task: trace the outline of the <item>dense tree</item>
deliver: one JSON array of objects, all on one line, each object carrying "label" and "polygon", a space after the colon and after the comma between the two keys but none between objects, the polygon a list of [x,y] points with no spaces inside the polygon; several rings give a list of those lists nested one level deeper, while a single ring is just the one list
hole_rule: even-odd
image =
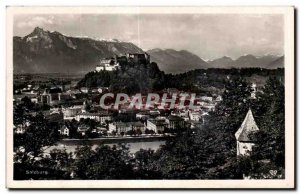
[{"label": "dense tree", "polygon": [[154,63],[139,65],[133,63],[125,66],[121,66],[120,70],[109,72],[110,71],[91,72],[86,75],[78,84],[79,87],[85,86],[90,88],[94,87],[98,87],[102,86],[109,87],[111,91],[116,92],[123,92],[129,94],[140,92],[142,93],[151,90],[159,90],[164,88],[164,73],[160,71],[156,63]]},{"label": "dense tree", "polygon": [[[24,122],[25,132],[22,134],[14,134],[14,172],[14,179],[28,179],[32,178],[39,179],[42,177],[48,177],[44,174],[27,173],[31,171],[45,172],[53,174],[55,170],[46,163],[49,163],[45,160],[45,155],[44,151],[50,146],[58,141],[58,135],[57,126],[49,123],[48,120],[45,119],[43,114],[39,113],[35,116],[31,116],[24,111],[19,110],[25,110],[19,107],[19,109],[15,109],[15,119],[16,124],[20,122]],[[20,116],[22,118],[17,118]],[[51,176],[49,174],[48,178]],[[26,120],[23,119],[26,118]]]},{"label": "dense tree", "polygon": [[[206,70],[197,70],[177,75],[164,75],[154,63],[136,68],[133,63],[119,71],[107,73],[103,72],[89,74],[80,82],[78,86],[94,87],[99,86],[109,86],[117,91],[125,91],[129,93],[144,90],[148,88],[155,89],[162,87],[173,87],[186,90],[200,92],[208,92],[204,87],[213,85],[217,90],[212,89],[208,90],[222,92],[223,101],[218,104],[215,111],[209,113],[200,129],[187,129],[179,130],[176,137],[168,139],[164,145],[156,151],[150,150],[141,150],[132,155],[129,152],[127,147],[123,145],[113,146],[101,145],[94,150],[89,146],[79,147],[73,156],[65,151],[54,150],[48,154],[43,153],[45,149],[57,141],[57,128],[46,120],[42,114],[31,116],[32,104],[25,98],[22,104],[14,106],[14,126],[21,125],[26,126],[26,133],[14,136],[14,144],[15,178],[20,179],[37,179],[46,178],[42,176],[26,176],[25,169],[36,169],[49,172],[48,179],[67,179],[71,178],[80,179],[240,179],[244,176],[249,176],[253,178],[284,178],[285,140],[284,131],[285,127],[284,110],[284,85],[277,75],[283,70],[272,70],[268,73],[260,69],[237,70],[239,69],[223,70],[210,69]],[[260,129],[258,133],[252,134],[257,141],[250,156],[244,156],[236,157],[236,140],[234,135],[240,126],[249,108],[253,111],[255,119]],[[256,99],[250,99],[251,89],[248,82],[243,78],[254,74],[268,76],[273,73],[277,76],[268,80],[262,92],[258,94]],[[70,134],[77,134],[76,130],[79,124],[86,124],[93,128],[98,124],[91,120],[82,120],[78,122],[74,120],[66,123],[70,130]],[[134,115],[121,115],[114,120],[135,121]],[[154,133],[147,129],[145,133]],[[201,85],[201,90],[195,83]]]},{"label": "dense tree", "polygon": [[57,129],[54,125],[49,123],[44,117],[43,113],[39,113],[35,116],[28,117],[28,125],[24,133],[25,134],[15,135],[14,139],[15,141],[14,147],[15,151],[17,151],[21,145],[25,150],[25,152],[29,153],[36,157],[37,156],[38,156],[43,152],[42,148],[44,147],[53,145],[58,139],[58,134]]},{"label": "dense tree", "polygon": [[133,169],[131,163],[131,158],[127,147],[123,145],[113,146],[112,147],[105,145],[101,145],[94,150],[93,150],[88,146],[81,147],[77,149],[75,153],[76,157],[76,161],[75,161],[73,166],[75,178],[82,179],[128,179],[133,178]]},{"label": "dense tree", "polygon": [[[248,172],[251,177],[258,178],[264,178],[265,176],[275,178],[284,178],[285,156],[285,117],[284,86],[283,82],[277,78],[271,77],[267,82],[261,94],[258,96],[257,109],[255,109],[256,115],[258,115],[257,120],[258,125],[260,130],[256,133],[252,134],[257,141],[255,145],[251,154],[250,161],[251,165],[253,168]],[[273,171],[273,175],[269,174]]]},{"label": "dense tree", "polygon": [[154,161],[153,170],[162,176],[162,178],[171,179],[231,179],[242,178],[242,174],[239,170],[236,160],[236,142],[234,134],[241,124],[247,111],[251,103],[250,98],[251,89],[245,80],[238,76],[232,76],[226,82],[223,96],[223,101],[216,107],[216,111],[211,113],[204,125],[200,129],[195,131],[191,130],[182,130],[175,139],[168,141],[165,146],[158,150],[155,156],[158,159]]},{"label": "dense tree", "polygon": [[152,170],[161,176],[160,178],[169,179],[202,179],[235,178],[239,178],[239,174],[237,174],[234,167],[235,165],[234,160],[229,158],[234,158],[235,154],[232,150],[228,150],[226,135],[215,131],[205,130],[194,132],[196,131],[187,131],[181,134],[174,139],[167,141],[166,145],[159,149],[154,156],[155,159],[152,165]]},{"label": "dense tree", "polygon": [[141,149],[135,153],[133,168],[134,166],[134,174],[136,179],[158,179],[162,178],[161,173],[161,172],[156,169],[155,166],[157,158],[157,155],[155,151],[150,149],[147,150]]},{"label": "dense tree", "polygon": [[99,71],[101,72],[90,72],[87,74],[85,76],[78,84],[79,87],[86,87],[90,88],[95,87],[109,87],[111,83],[115,72],[103,71]]}]

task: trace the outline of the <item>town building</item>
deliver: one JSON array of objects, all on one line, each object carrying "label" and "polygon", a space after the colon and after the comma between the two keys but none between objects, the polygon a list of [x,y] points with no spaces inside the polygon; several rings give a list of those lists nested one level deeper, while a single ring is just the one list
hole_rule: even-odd
[{"label": "town building", "polygon": [[251,109],[250,108],[242,124],[235,134],[236,139],[237,143],[237,155],[249,155],[252,150],[253,145],[255,145],[255,141],[251,136],[252,133],[259,130],[259,129],[254,119]]},{"label": "town building", "polygon": [[221,95],[219,95],[217,96],[215,101],[217,102],[221,102],[223,99]]},{"label": "town building", "polygon": [[215,111],[215,109],[216,105],[212,103],[203,103],[201,107],[202,110],[208,112]]},{"label": "town building", "polygon": [[132,130],[138,133],[144,133],[146,128],[146,127],[142,122],[138,121],[136,122],[131,122],[132,128]]},{"label": "town building", "polygon": [[108,130],[106,130],[108,129],[102,126],[97,126],[96,128],[92,129],[92,131],[90,132],[95,133],[101,135],[106,134]]},{"label": "town building", "polygon": [[158,110],[150,110],[149,112],[150,116],[155,117],[160,115],[160,111]]},{"label": "town building", "polygon": [[55,113],[47,115],[44,115],[45,119],[48,120],[49,123],[54,123],[63,124],[64,120],[64,116],[62,112],[58,112],[60,113]]},{"label": "town building", "polygon": [[64,115],[64,119],[66,120],[70,120],[75,119],[76,115],[81,112],[82,108],[81,107],[77,107],[73,106],[74,107],[69,107],[62,110]]},{"label": "town building", "polygon": [[114,71],[120,68],[120,63],[121,65],[123,64],[132,63],[140,65],[143,64],[149,64],[150,62],[150,55],[146,53],[128,53],[124,56],[116,56],[114,57],[101,59],[99,64],[96,66],[96,70],[97,72],[104,71]]},{"label": "town building", "polygon": [[46,91],[43,91],[45,92],[38,97],[38,102],[44,104],[54,105],[55,104],[61,100],[61,92],[57,93],[50,93]]},{"label": "town building", "polygon": [[126,56],[129,62],[130,62],[141,65],[142,64],[149,64],[150,62],[150,56],[149,54],[145,52],[146,53],[130,53],[126,54]]},{"label": "town building", "polygon": [[156,133],[163,133],[165,129],[168,125],[168,123],[164,120],[153,119],[149,119],[148,121],[147,119],[147,129],[150,130],[154,131]]},{"label": "town building", "polygon": [[251,94],[250,98],[252,99],[256,99],[256,97],[257,87],[255,83],[252,83],[251,88]]},{"label": "town building", "polygon": [[171,115],[166,118],[166,122],[168,123],[168,128],[171,129],[176,129],[183,128],[185,127],[185,123],[184,119],[178,116],[175,116]]},{"label": "town building", "polygon": [[181,92],[176,88],[166,88],[168,89],[164,89],[163,92],[165,92],[172,96],[174,94],[178,94]]},{"label": "town building", "polygon": [[14,94],[13,96],[13,100],[18,103],[22,102],[22,99],[25,97],[27,97],[32,101],[30,102],[37,103],[36,100],[38,100],[38,94],[34,93],[32,94]]},{"label": "town building", "polygon": [[104,58],[106,59],[101,59],[99,65],[96,66],[96,71],[99,72],[104,70],[107,71],[113,71],[118,69],[119,67],[119,63],[118,63],[116,58]]},{"label": "town building", "polygon": [[82,113],[86,113],[88,110],[89,105],[88,104],[87,100],[84,100],[83,103],[81,110]]},{"label": "town building", "polygon": [[86,118],[92,119],[99,122],[103,124],[104,123],[107,121],[111,121],[112,117],[112,114],[110,113],[104,112],[92,113],[86,112],[82,112],[84,113],[78,113],[75,118],[78,122],[81,119],[88,119]]},{"label": "town building", "polygon": [[138,121],[136,122],[114,122],[109,124],[109,130],[108,132],[112,134],[113,133],[117,134],[118,135],[123,135],[130,131],[137,133],[144,133],[145,131],[145,126],[142,122]]},{"label": "town building", "polygon": [[202,124],[202,122],[200,121],[196,121],[190,120],[189,122],[188,120],[189,127],[192,129],[197,129],[201,128]]},{"label": "town building", "polygon": [[14,125],[13,130],[14,128],[14,133],[18,134],[22,134],[25,133],[27,127],[31,125],[30,124],[28,121],[23,124]]},{"label": "town building", "polygon": [[56,88],[52,88],[49,90],[43,90],[45,91],[36,98],[38,99],[33,99],[32,97],[32,101],[35,101],[42,104],[56,105],[60,103],[65,100],[71,99],[73,97],[68,93],[62,93],[62,90],[60,88],[54,87]]},{"label": "town building", "polygon": [[139,119],[146,120],[150,118],[150,113],[146,112],[138,112],[140,113],[136,113],[136,118]]},{"label": "town building", "polygon": [[36,97],[32,98],[30,98],[31,102],[34,103],[38,103],[38,98]]},{"label": "town building", "polygon": [[57,131],[61,134],[59,135],[68,136],[70,135],[70,129],[66,126],[63,127]]},{"label": "town building", "polygon": [[88,93],[89,91],[90,90],[86,87],[81,87],[80,90],[82,93]]},{"label": "town building", "polygon": [[202,101],[206,102],[210,102],[210,104],[213,100],[213,97],[207,96],[201,96],[198,98]]},{"label": "town building", "polygon": [[109,124],[109,128],[108,133],[112,134],[114,133],[119,135],[123,133],[123,135],[127,132],[131,130],[132,130],[132,128],[130,124],[129,123],[121,122],[114,122]]},{"label": "town building", "polygon": [[88,130],[89,132],[90,128],[88,125],[82,124],[78,126],[77,131],[79,133],[83,136],[85,136]]},{"label": "town building", "polygon": [[183,118],[187,117],[189,113],[187,112],[189,111],[181,110],[175,110],[177,111],[173,111],[172,110],[171,115],[176,116],[182,117]]},{"label": "town building", "polygon": [[97,87],[95,88],[91,88],[91,93],[97,93],[95,94],[99,93],[101,93],[99,94],[106,92],[104,91],[108,91],[108,87]]},{"label": "town building", "polygon": [[200,121],[201,119],[201,117],[202,113],[200,112],[189,112],[189,116],[190,120],[195,121]]}]

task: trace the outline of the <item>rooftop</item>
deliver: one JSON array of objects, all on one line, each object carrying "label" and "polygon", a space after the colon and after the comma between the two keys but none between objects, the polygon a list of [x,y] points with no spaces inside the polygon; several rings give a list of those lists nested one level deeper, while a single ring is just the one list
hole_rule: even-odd
[{"label": "rooftop", "polygon": [[255,131],[258,131],[259,129],[254,119],[251,109],[250,108],[242,124],[238,130],[235,134],[237,141],[246,142],[253,142],[254,140],[249,137],[250,134]]},{"label": "rooftop", "polygon": [[148,121],[158,126],[168,125],[167,124],[165,120],[164,120],[150,119]]},{"label": "rooftop", "polygon": [[168,120],[173,121],[183,121],[184,119],[178,116],[171,115],[167,117]]},{"label": "rooftop", "polygon": [[102,112],[92,113],[86,112],[84,113],[80,113],[77,115],[90,116],[110,116],[113,114],[106,112]]}]

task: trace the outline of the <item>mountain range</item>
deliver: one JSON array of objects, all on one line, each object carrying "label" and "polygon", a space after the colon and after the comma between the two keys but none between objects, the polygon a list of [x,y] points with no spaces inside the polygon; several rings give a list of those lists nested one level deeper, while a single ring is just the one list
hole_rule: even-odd
[{"label": "mountain range", "polygon": [[266,55],[259,57],[257,57],[253,55],[247,54],[249,55],[244,55],[234,60],[229,57],[225,56],[208,62],[211,67],[218,68],[234,68],[232,67],[238,68],[253,67],[264,68],[268,68],[272,69],[274,68],[283,67],[283,60],[281,61],[279,60],[275,65],[275,61],[279,59],[284,57],[282,56]]},{"label": "mountain range", "polygon": [[22,37],[13,37],[13,51],[14,73],[47,73],[51,72],[68,73],[68,72],[73,73],[87,72],[95,69],[96,66],[101,58],[110,57],[117,55],[120,55],[128,53],[143,53],[143,50],[131,43],[114,40],[96,40],[84,37],[72,37],[64,35],[58,32],[52,32],[41,29],[43,28],[36,27],[29,35]]},{"label": "mountain range", "polygon": [[157,62],[159,67],[166,72],[171,73],[177,73],[182,72],[183,66],[185,71],[196,69],[219,68],[223,68],[227,69],[232,68],[243,68],[254,67],[271,69],[282,68],[284,67],[284,56],[264,55],[266,56],[259,57],[252,55],[245,55],[240,57],[235,60],[227,56],[219,58],[213,60],[205,61],[196,55],[188,51],[182,50],[178,51],[171,49],[161,50],[163,49],[154,49],[147,51],[151,57],[151,61]]},{"label": "mountain range", "polygon": [[186,71],[197,69],[204,69],[208,68],[208,64],[202,59],[198,56],[188,51],[184,50],[178,51],[171,49],[161,50],[163,49],[151,49],[153,50],[148,50],[147,52],[151,57],[151,61],[156,62],[161,70],[166,72],[169,73],[181,73],[183,70]]},{"label": "mountain range", "polygon": [[[115,39],[110,40],[94,39],[86,37],[71,37],[55,31],[51,32],[37,27],[31,33],[23,37],[13,36],[13,53],[14,73],[85,73],[94,70],[100,59],[117,55],[123,55],[127,53],[144,53],[142,49],[132,43],[119,41]],[[198,56],[188,51],[184,50],[177,51],[172,49],[158,49],[152,49],[147,51],[150,55],[151,61],[157,63],[159,68],[167,73],[180,73],[195,69],[220,68],[229,68],[258,67],[272,69],[280,67],[284,67],[284,56],[264,55],[266,56],[258,57],[251,55],[245,55],[234,60],[227,56],[209,61],[205,61]]]}]

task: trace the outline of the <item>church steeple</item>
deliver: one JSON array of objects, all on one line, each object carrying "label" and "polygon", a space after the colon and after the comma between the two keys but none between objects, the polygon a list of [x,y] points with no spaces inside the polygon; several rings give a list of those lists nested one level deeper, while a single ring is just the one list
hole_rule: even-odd
[{"label": "church steeple", "polygon": [[237,142],[237,155],[243,155],[248,154],[248,152],[252,150],[252,146],[254,145],[255,140],[250,137],[250,134],[254,132],[259,130],[259,129],[254,119],[251,109],[250,108],[245,118],[240,127],[235,134],[235,135]]},{"label": "church steeple", "polygon": [[87,106],[87,101],[86,99],[83,103],[83,106],[81,112],[83,113],[87,112],[87,108],[88,104]]},{"label": "church steeple", "polygon": [[239,141],[249,142],[253,141],[247,136],[252,132],[257,131],[259,130],[258,126],[257,126],[252,113],[251,109],[249,109],[247,114],[242,124],[238,130],[235,134],[236,139]]}]

